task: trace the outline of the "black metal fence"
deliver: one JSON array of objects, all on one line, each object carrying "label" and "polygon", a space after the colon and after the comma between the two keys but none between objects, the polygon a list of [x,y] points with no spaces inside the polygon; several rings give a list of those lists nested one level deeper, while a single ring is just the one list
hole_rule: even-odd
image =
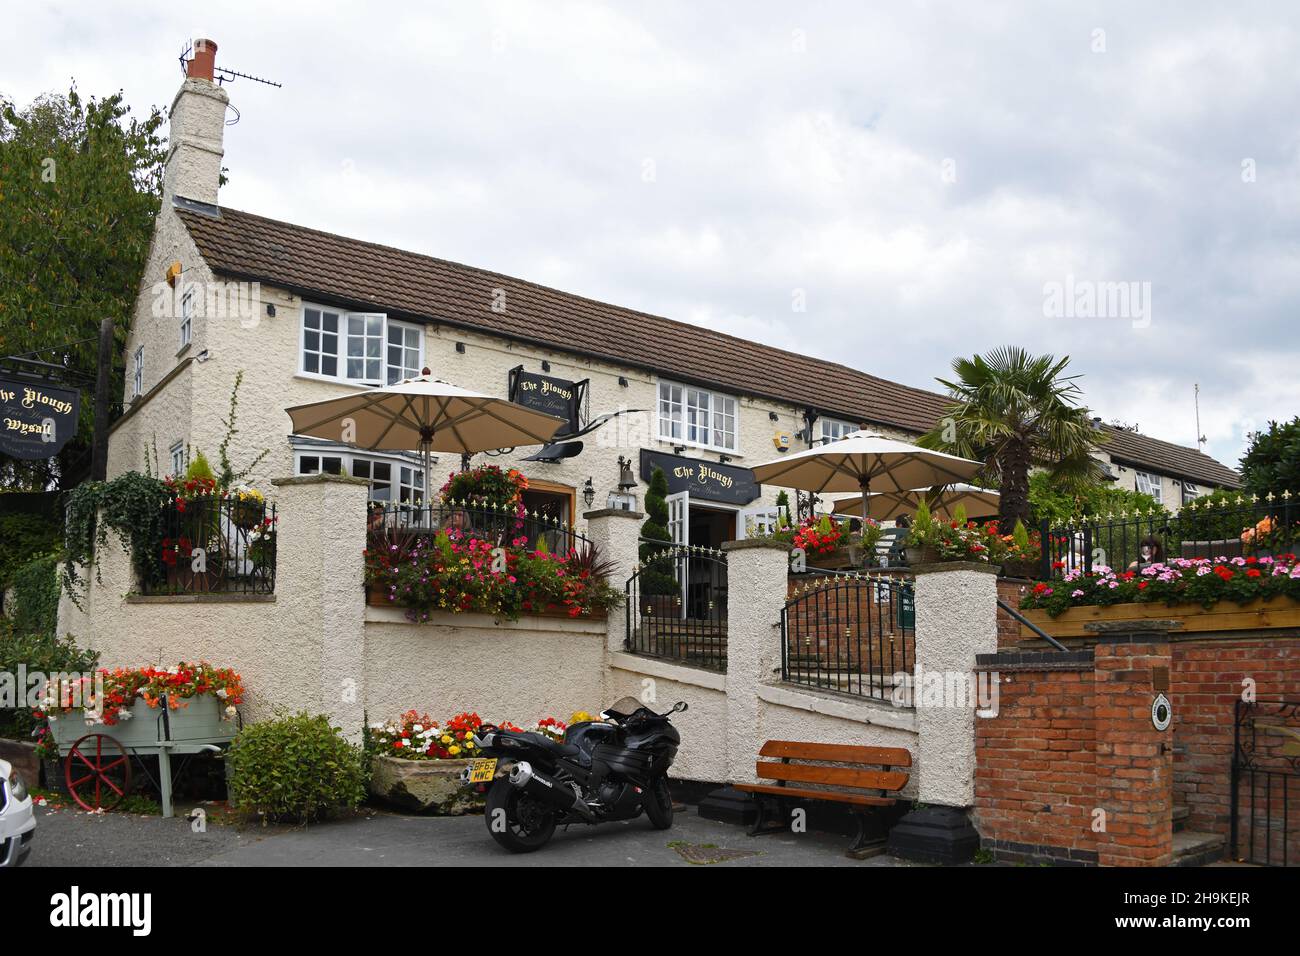
[{"label": "black metal fence", "polygon": [[714,549],[691,546],[662,546],[662,542],[644,542],[657,550],[649,552],[626,583],[626,648],[633,653],[675,660],[689,665],[725,673],[727,660],[727,565],[725,553]]},{"label": "black metal fence", "polygon": [[910,577],[844,574],[792,579],[791,590],[781,615],[783,681],[882,700],[890,700],[901,676],[913,674],[915,647],[915,588]]},{"label": "black metal fence", "polygon": [[1300,825],[1289,809],[1291,800],[1300,801],[1300,700],[1237,700],[1235,708],[1234,748],[1231,772],[1231,856],[1257,865],[1290,866],[1300,861]]},{"label": "black metal fence", "polygon": [[529,549],[543,549],[555,554],[565,554],[585,547],[590,541],[571,526],[552,516],[483,502],[463,503],[449,502],[427,507],[408,505],[371,505],[368,520],[368,539],[372,547],[382,543],[399,543],[404,539],[441,532],[488,542],[494,547],[518,544]]},{"label": "black metal fence", "polygon": [[[1260,557],[1300,551],[1300,497],[1285,493],[1267,498],[1242,495],[1228,503],[1221,500],[1191,501],[1176,515],[1160,509],[1146,513],[1126,513],[1085,518],[1058,527],[1045,521],[1040,528],[1043,545],[1039,574],[1044,580],[1074,570],[1089,572],[1102,565],[1121,571],[1133,565],[1178,558]],[[1143,556],[1144,546],[1151,557]]]},{"label": "black metal fence", "polygon": [[145,594],[241,593],[270,594],[275,588],[278,521],[275,506],[258,501],[211,497],[170,503],[161,510],[159,550],[150,563],[152,570],[140,583]]}]

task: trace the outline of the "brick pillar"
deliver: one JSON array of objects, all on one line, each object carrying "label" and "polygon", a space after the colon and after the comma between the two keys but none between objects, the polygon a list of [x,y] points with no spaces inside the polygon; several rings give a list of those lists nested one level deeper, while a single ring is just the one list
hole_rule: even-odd
[{"label": "brick pillar", "polygon": [[779,673],[781,654],[780,617],[786,598],[789,562],[789,546],[764,539],[746,539],[724,543],[722,547],[727,556],[728,604],[727,648],[727,756],[728,778],[733,783],[755,781],[755,756],[763,742],[760,731],[758,685],[773,682]]},{"label": "brick pillar", "polygon": [[[622,589],[635,570],[639,560],[638,551],[640,528],[645,515],[639,512],[614,509],[601,509],[583,513],[587,524],[586,535],[601,556],[615,564],[608,577],[610,584]],[[607,620],[606,648],[615,653],[624,649],[627,625],[625,610],[621,608],[611,611]]]},{"label": "brick pillar", "polygon": [[278,538],[276,580],[276,612],[285,616],[286,633],[307,638],[310,656],[303,664],[308,675],[302,687],[269,688],[267,692],[298,702],[304,710],[325,712],[351,741],[361,742],[365,707],[364,550],[366,546],[368,482],[363,479],[323,474],[272,480],[277,489]]},{"label": "brick pillar", "polygon": [[1104,636],[1095,649],[1095,707],[1097,800],[1105,815],[1105,831],[1098,834],[1098,864],[1105,866],[1168,866],[1172,860],[1173,755],[1171,730],[1160,731],[1153,725],[1152,708],[1158,692],[1167,693],[1171,655],[1168,633],[1178,622],[1162,622],[1087,625]]}]

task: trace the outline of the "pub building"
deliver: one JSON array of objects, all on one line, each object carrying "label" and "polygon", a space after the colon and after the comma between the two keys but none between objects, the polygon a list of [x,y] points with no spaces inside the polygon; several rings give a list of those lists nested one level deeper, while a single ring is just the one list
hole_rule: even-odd
[{"label": "pub building", "polygon": [[[193,450],[216,454],[235,377],[242,373],[239,430],[229,451],[232,461],[249,462],[268,449],[248,480],[268,493],[273,478],[335,471],[366,479],[377,504],[413,503],[424,483],[416,453],[380,453],[291,434],[285,409],[407,379],[428,368],[437,379],[557,414],[566,424],[549,444],[474,456],[472,463],[516,467],[528,478],[527,509],[581,529],[583,511],[611,506],[640,509],[653,467],[663,468],[669,484],[670,530],[677,542],[713,548],[771,527],[778,489],[754,484],[752,465],[838,437],[863,425],[890,438],[913,439],[942,417],[946,398],[840,364],[465,265],[223,207],[217,192],[223,163],[239,164],[223,150],[228,93],[213,81],[211,56],[195,55],[172,105],[163,201],[126,345],[125,414],[111,427],[109,478],[157,459],[165,471],[180,472]],[[1197,460],[1202,490],[1235,481],[1236,474],[1198,452],[1226,478]],[[430,486],[436,491],[463,462],[437,458]]]}]

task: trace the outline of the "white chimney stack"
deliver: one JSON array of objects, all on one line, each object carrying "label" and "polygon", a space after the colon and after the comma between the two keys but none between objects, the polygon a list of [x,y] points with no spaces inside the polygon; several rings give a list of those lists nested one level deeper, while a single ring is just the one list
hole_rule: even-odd
[{"label": "white chimney stack", "polygon": [[169,152],[164,175],[164,204],[168,205],[177,196],[215,205],[218,200],[218,189],[224,152],[223,141],[228,94],[214,81],[216,43],[209,39],[195,39],[191,58],[186,62],[186,77],[172,104],[169,115]]}]

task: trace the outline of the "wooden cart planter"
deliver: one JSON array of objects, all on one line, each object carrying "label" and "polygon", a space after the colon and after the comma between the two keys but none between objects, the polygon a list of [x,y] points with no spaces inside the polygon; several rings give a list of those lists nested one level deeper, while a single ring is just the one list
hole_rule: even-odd
[{"label": "wooden cart planter", "polygon": [[[51,734],[63,759],[63,774],[68,793],[87,811],[113,810],[130,791],[133,757],[145,772],[141,758],[156,755],[159,760],[159,779],[155,782],[160,791],[164,817],[172,817],[172,754],[187,758],[200,753],[218,753],[239,732],[238,720],[222,720],[224,705],[215,695],[205,694],[184,700],[175,710],[168,707],[166,697],[155,710],[139,699],[128,709],[131,716],[112,725],[87,723],[79,712],[48,716]],[[182,761],[178,773],[187,761]]]},{"label": "wooden cart planter", "polygon": [[[1267,601],[1259,599],[1242,606],[1230,601],[1220,601],[1211,610],[1195,604],[1166,605],[1162,603],[1129,603],[1104,606],[1084,606],[1071,608],[1054,618],[1041,609],[1022,610],[1023,615],[1054,638],[1093,636],[1084,627],[1085,623],[1154,620],[1179,620],[1184,626],[1175,633],[1180,634],[1287,627],[1300,627],[1300,603],[1282,595]],[[1021,625],[1022,639],[1033,639],[1037,636],[1028,628]]]}]

